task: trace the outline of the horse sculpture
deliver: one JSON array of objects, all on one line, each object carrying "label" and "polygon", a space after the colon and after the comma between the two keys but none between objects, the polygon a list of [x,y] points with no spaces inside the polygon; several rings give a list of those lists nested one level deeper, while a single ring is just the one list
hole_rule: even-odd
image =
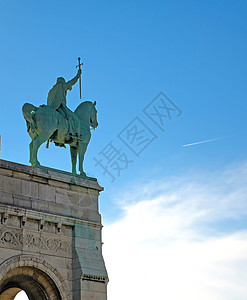
[{"label": "horse sculpture", "polygon": [[79,129],[81,138],[71,138],[68,134],[68,121],[58,112],[54,110],[49,106],[45,105],[41,105],[40,107],[36,107],[32,104],[26,103],[23,105],[22,110],[24,117],[27,123],[27,130],[32,140],[29,146],[30,148],[30,162],[32,166],[41,167],[37,157],[40,146],[47,141],[47,146],[50,140],[54,142],[56,146],[64,146],[64,144],[70,144],[70,149],[72,165],[72,173],[76,174],[77,157],[79,156],[79,170],[81,176],[86,177],[86,174],[83,170],[83,166],[84,156],[91,137],[90,126],[94,129],[98,126],[97,118],[96,101],[93,103],[89,101],[85,101],[78,106],[74,112],[80,121],[80,127]]}]

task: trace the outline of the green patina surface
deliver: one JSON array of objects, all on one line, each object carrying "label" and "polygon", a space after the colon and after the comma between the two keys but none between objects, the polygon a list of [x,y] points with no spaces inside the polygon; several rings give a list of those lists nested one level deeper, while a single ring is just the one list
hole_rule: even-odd
[{"label": "green patina surface", "polygon": [[69,109],[66,101],[67,91],[72,89],[72,86],[77,82],[81,75],[81,69],[79,68],[76,76],[70,80],[66,82],[64,78],[62,77],[57,78],[57,82],[51,89],[48,94],[47,101],[47,105],[41,105],[39,108],[29,103],[24,103],[22,110],[27,126],[27,130],[32,140],[29,146],[30,150],[30,162],[32,166],[38,167],[42,167],[38,159],[38,150],[43,143],[47,142],[47,149],[49,146],[49,141],[54,142],[56,146],[65,147],[65,143],[69,145],[70,149],[72,165],[72,173],[76,174],[77,159],[79,158],[79,171],[81,176],[87,177],[83,169],[84,156],[91,137],[90,128],[94,129],[98,126],[97,117],[96,102],[86,101],[81,103],[74,112]]}]

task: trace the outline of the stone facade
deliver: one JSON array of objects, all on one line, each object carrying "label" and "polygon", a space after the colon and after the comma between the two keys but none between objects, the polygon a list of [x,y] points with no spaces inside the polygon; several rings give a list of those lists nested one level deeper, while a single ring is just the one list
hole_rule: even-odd
[{"label": "stone facade", "polygon": [[101,223],[101,217],[98,211],[98,197],[103,188],[99,186],[96,180],[87,180],[69,173],[47,169],[36,168],[0,160],[0,300],[12,300],[21,289],[25,290],[31,300],[85,300],[107,300],[107,294],[106,290],[108,278],[102,254]]}]

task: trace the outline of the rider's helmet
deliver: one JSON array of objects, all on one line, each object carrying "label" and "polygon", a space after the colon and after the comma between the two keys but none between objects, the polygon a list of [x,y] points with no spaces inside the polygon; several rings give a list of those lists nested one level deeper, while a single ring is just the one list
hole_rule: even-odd
[{"label": "rider's helmet", "polygon": [[58,77],[57,79],[57,83],[60,84],[64,84],[66,82],[64,78],[62,77]]}]

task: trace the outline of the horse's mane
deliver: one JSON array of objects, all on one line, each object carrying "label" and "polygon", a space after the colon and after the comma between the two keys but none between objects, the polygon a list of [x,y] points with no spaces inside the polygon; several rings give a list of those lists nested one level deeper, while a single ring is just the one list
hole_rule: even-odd
[{"label": "horse's mane", "polygon": [[78,106],[75,110],[74,113],[76,114],[81,113],[79,112],[83,109],[84,111],[86,107],[91,104],[91,105],[94,104],[90,101],[85,101],[80,104]]}]

